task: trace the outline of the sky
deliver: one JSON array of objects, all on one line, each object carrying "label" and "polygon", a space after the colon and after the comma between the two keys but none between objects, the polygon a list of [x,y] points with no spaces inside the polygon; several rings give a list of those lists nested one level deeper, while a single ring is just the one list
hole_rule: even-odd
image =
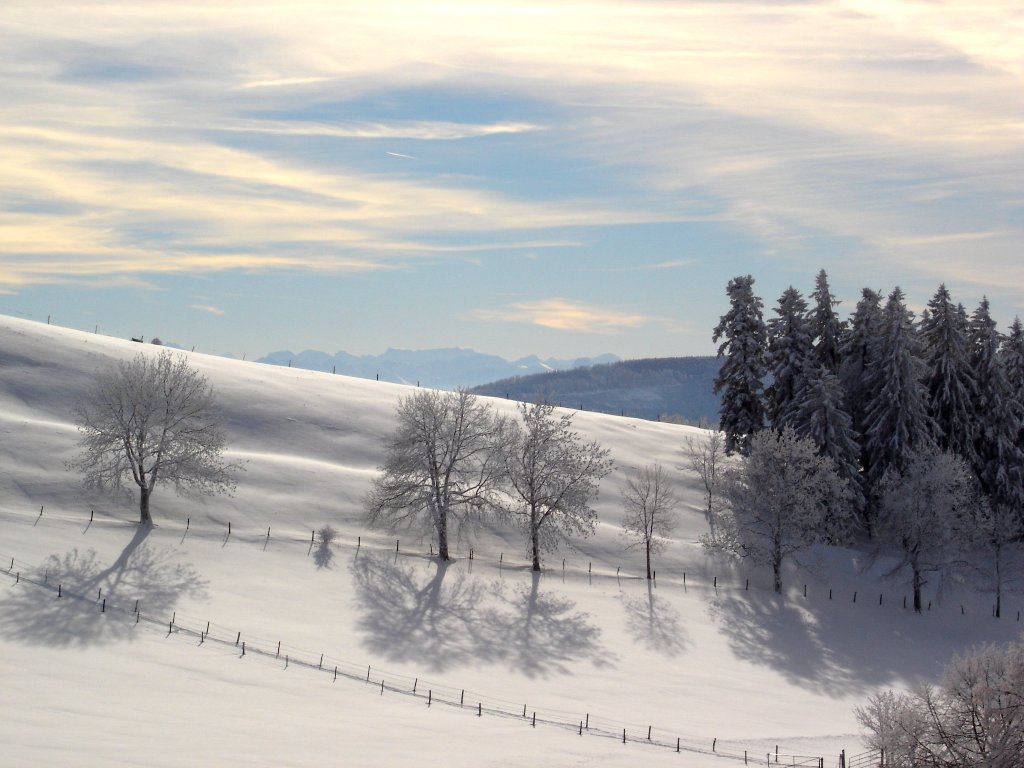
[{"label": "sky", "polygon": [[713,354],[712,329],[727,308],[725,286],[733,275],[752,274],[768,315],[787,285],[810,294],[816,272],[825,269],[845,315],[865,285],[886,292],[899,285],[919,310],[943,281],[969,311],[986,295],[1001,327],[1024,313],[1024,7],[1018,0],[961,2],[878,0],[763,2],[189,2],[59,2],[7,0],[0,11],[0,313],[113,335],[154,337],[210,353],[252,358],[282,349],[375,354],[389,348],[467,347],[505,357],[616,354],[624,358]]}]

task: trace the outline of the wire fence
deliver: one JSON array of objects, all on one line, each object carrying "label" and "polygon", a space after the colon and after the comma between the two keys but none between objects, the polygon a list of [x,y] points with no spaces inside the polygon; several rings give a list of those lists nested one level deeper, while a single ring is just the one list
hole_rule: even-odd
[{"label": "wire fence", "polygon": [[776,749],[772,754],[738,749],[732,744],[719,746],[718,740],[682,734],[654,725],[606,718],[596,713],[560,710],[496,697],[479,692],[351,661],[324,652],[318,653],[236,630],[174,612],[169,616],[146,613],[139,600],[120,602],[103,593],[101,588],[87,594],[63,584],[56,573],[52,579],[48,570],[3,553],[4,573],[14,587],[43,589],[53,599],[74,602],[77,608],[88,606],[99,620],[118,620],[142,629],[162,632],[168,637],[196,640],[199,646],[209,645],[233,649],[238,655],[314,672],[335,682],[339,680],[371,687],[382,696],[397,695],[418,701],[429,707],[440,706],[461,710],[470,715],[508,718],[522,721],[532,727],[555,727],[567,732],[628,744],[638,744],[679,753],[702,754],[746,765],[781,765],[826,768],[824,757],[787,754]]},{"label": "wire fence", "polygon": [[[94,604],[97,613],[125,618],[144,628],[165,628],[168,636],[195,638],[200,646],[207,644],[235,648],[240,655],[269,660],[287,667],[293,666],[379,689],[381,695],[400,695],[420,700],[427,705],[458,708],[480,717],[485,715],[520,719],[532,726],[549,726],[583,735],[689,753],[703,754],[750,765],[813,767],[852,765],[844,756],[828,761],[823,757],[791,754],[738,749],[734,741],[719,745],[719,740],[678,733],[655,725],[609,719],[595,713],[563,711],[507,700],[421,678],[398,673],[291,646],[172,612],[170,616],[147,614],[137,600],[131,605],[114,602],[99,591],[94,595],[79,593],[51,580],[47,570],[0,553],[0,567],[14,583],[56,592],[57,598]],[[323,543],[314,529],[307,537],[290,530],[239,528],[226,520],[206,519],[194,525],[187,517],[184,526],[173,520],[160,526],[166,532],[176,525],[184,543],[190,535],[267,547],[271,543],[305,547],[307,555]],[[665,578],[663,570],[661,586],[693,587],[707,591],[771,591],[734,573],[728,578],[681,572]],[[339,549],[385,551],[409,557],[431,557],[434,551],[424,552],[420,540],[402,550],[402,539],[375,532],[357,535],[355,543],[334,539],[329,545]],[[586,568],[563,560],[544,571],[580,579],[620,579],[645,580],[645,576],[606,567],[595,570],[589,561]],[[85,532],[93,526],[136,528],[137,524],[90,510],[88,515],[65,511],[47,514],[47,523],[85,525]],[[878,606],[900,605],[899,600],[880,592],[877,601],[854,592],[841,598],[830,589],[817,583],[815,592],[803,586],[802,597],[825,599],[843,599]],[[466,559],[469,568],[481,561],[492,568],[528,570],[530,562],[488,552],[484,559],[472,549]],[[35,524],[44,518],[44,506],[35,514],[6,511],[0,513],[26,520],[36,517]],[[962,604],[958,613],[969,615]]]},{"label": "wire fence", "polygon": [[[212,515],[194,524],[188,516],[183,524],[175,518],[159,525],[164,530],[176,528],[182,535],[182,543],[195,536],[214,538],[226,544],[233,542],[259,545],[265,550],[271,545],[306,546],[306,554],[323,545],[316,530],[309,530],[309,536],[282,528],[248,526],[239,527],[226,517],[218,518]],[[913,611],[913,600],[910,592],[841,588],[819,581],[806,581],[789,588],[784,596],[820,602],[847,602],[860,606]],[[775,594],[767,579],[732,572],[721,576],[699,570],[695,572],[662,567],[655,570],[653,582],[659,586],[712,590],[714,594],[731,594],[738,591]],[[377,531],[359,533],[354,541],[334,537],[327,546],[332,550],[392,552],[404,556],[435,557],[433,545],[420,537],[404,538]],[[922,605],[922,613],[956,614],[975,618],[981,615],[1021,622],[1022,606],[1009,600],[1018,598],[1021,592],[1009,590],[1003,594],[998,614],[994,602],[979,610],[979,599],[957,601],[925,599]],[[560,558],[548,563],[541,572],[549,576],[556,575],[591,582],[610,579],[646,581],[646,573],[619,566],[613,571],[606,565]],[[530,570],[532,563],[515,552],[482,552],[471,548],[459,553],[470,570],[479,566],[500,570]],[[47,520],[69,523],[85,523],[86,531],[94,525],[137,526],[134,522],[90,510],[87,517],[83,512],[46,512]],[[43,518],[44,507],[36,515],[0,509],[0,513],[22,518]]]}]

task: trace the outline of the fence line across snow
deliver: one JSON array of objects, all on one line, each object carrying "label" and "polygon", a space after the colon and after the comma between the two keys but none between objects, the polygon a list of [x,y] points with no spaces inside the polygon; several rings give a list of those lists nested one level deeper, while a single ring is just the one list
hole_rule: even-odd
[{"label": "fence line across snow", "polygon": [[0,555],[4,560],[2,571],[14,586],[39,588],[54,594],[56,599],[92,603],[95,607],[97,620],[111,620],[112,616],[132,617],[135,625],[164,632],[166,636],[187,637],[197,640],[200,647],[206,644],[235,648],[240,656],[272,660],[286,668],[294,666],[328,676],[332,682],[342,680],[367,686],[381,695],[396,695],[419,700],[428,706],[446,706],[480,717],[486,715],[520,720],[532,727],[539,725],[559,728],[567,732],[604,738],[614,742],[641,744],[681,752],[705,754],[749,765],[771,765],[825,768],[824,757],[774,753],[768,754],[718,747],[718,740],[681,734],[649,724],[631,723],[605,718],[593,713],[556,710],[485,695],[478,692],[405,675],[285,645],[281,642],[253,636],[172,612],[171,617],[146,614],[137,600],[132,607],[110,602],[107,597],[81,594],[65,588],[57,579],[50,580],[47,575],[40,576],[39,569],[7,555]]}]

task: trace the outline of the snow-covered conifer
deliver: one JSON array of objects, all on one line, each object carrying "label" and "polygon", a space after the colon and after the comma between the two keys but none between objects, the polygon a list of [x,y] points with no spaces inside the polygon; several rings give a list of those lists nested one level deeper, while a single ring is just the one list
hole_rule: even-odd
[{"label": "snow-covered conifer", "polygon": [[1009,387],[1011,403],[1016,404],[1019,410],[1018,417],[1021,421],[1021,429],[1018,435],[1018,446],[1024,451],[1024,412],[1024,379],[1024,328],[1019,317],[1014,320],[1001,348],[1001,358]]},{"label": "snow-covered conifer", "polygon": [[725,448],[727,453],[738,451],[746,453],[752,436],[764,427],[765,413],[763,395],[763,381],[766,370],[765,358],[767,333],[762,314],[763,301],[753,293],[754,278],[747,275],[734,277],[728,284],[726,291],[730,301],[730,311],[722,316],[713,333],[713,341],[724,339],[718,349],[718,357],[726,357],[714,384],[714,393],[721,393],[720,426],[725,436]]},{"label": "snow-covered conifer", "polygon": [[860,486],[860,448],[852,427],[852,420],[845,406],[844,391],[837,375],[828,369],[826,364],[809,361],[803,377],[804,383],[800,393],[792,424],[797,433],[814,441],[820,455],[831,458],[839,475],[848,482],[853,506],[859,512],[863,505],[863,496]]},{"label": "snow-covered conifer", "polygon": [[902,472],[913,453],[933,445],[933,423],[928,411],[924,380],[926,369],[920,354],[920,344],[913,325],[913,314],[906,308],[902,291],[897,287],[890,294],[883,313],[876,357],[868,371],[869,400],[864,404],[864,468],[869,494],[877,486],[887,471]]},{"label": "snow-covered conifer", "polygon": [[952,451],[974,465],[974,424],[972,408],[976,387],[971,367],[967,337],[967,318],[962,306],[954,304],[945,285],[941,285],[928,304],[928,310],[922,319],[919,332],[927,371],[926,385],[928,393],[929,411],[935,423],[935,439],[940,449]]},{"label": "snow-covered conifer", "polygon": [[868,373],[877,355],[878,339],[882,323],[881,294],[871,289],[865,288],[843,336],[840,348],[840,363],[839,376],[845,393],[847,406],[852,420],[852,428],[857,435],[863,436],[865,404],[872,399]]},{"label": "snow-covered conifer", "polygon": [[768,421],[776,430],[791,424],[797,404],[797,395],[801,388],[805,365],[814,356],[812,327],[807,312],[807,304],[800,292],[791,286],[782,293],[775,311],[776,317],[768,321],[768,346],[767,363],[773,381],[766,391]]},{"label": "snow-covered conifer", "polygon": [[838,303],[830,291],[826,272],[823,268],[815,278],[815,289],[811,296],[814,301],[814,307],[811,312],[811,325],[814,342],[816,360],[832,373],[837,373],[840,365],[840,346],[843,330],[843,324],[834,310]]},{"label": "snow-covered conifer", "polygon": [[971,363],[977,387],[974,405],[975,435],[975,471],[984,494],[992,505],[1005,505],[1019,511],[1024,510],[1024,458],[1019,442],[1021,427],[1021,404],[1013,399],[1009,378],[999,353],[1002,337],[990,315],[988,299],[984,299],[972,316],[969,329],[971,352]]}]

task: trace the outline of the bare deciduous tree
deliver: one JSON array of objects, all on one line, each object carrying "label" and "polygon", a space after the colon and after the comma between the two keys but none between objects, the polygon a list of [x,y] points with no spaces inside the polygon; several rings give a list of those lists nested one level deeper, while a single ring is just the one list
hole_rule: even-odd
[{"label": "bare deciduous tree", "polygon": [[686,462],[685,466],[697,474],[704,488],[705,514],[710,530],[714,536],[717,521],[716,517],[721,505],[718,495],[720,478],[725,458],[724,441],[724,433],[717,429],[711,429],[704,439],[696,440],[692,437],[685,438],[684,446]]},{"label": "bare deciduous tree", "polygon": [[816,444],[810,439],[800,437],[788,426],[780,432],[762,430],[751,439],[749,454],[725,472],[721,493],[729,508],[723,512],[716,534],[701,538],[709,551],[725,551],[771,567],[775,592],[782,593],[782,566],[787,559],[805,567],[809,565],[798,557],[817,542],[841,540],[843,534],[838,528],[846,518],[835,513],[841,510],[850,511],[840,503],[850,498],[847,483],[838,475],[832,458],[818,455]]},{"label": "bare deciduous tree", "polygon": [[368,524],[393,528],[425,525],[436,537],[440,560],[450,560],[449,547],[451,528],[462,529],[478,515],[493,507],[502,478],[501,448],[504,442],[508,421],[467,391],[445,392],[420,390],[399,401],[396,413],[398,425],[388,441],[386,459],[364,502]]},{"label": "bare deciduous tree", "polygon": [[231,493],[235,486],[233,474],[241,465],[225,461],[223,454],[226,439],[212,388],[207,379],[190,366],[183,355],[162,351],[157,356],[141,353],[129,361],[121,361],[112,369],[99,373],[92,387],[74,408],[80,434],[80,456],[67,466],[84,473],[86,487],[118,491],[131,482],[139,488],[140,524],[151,524],[150,497],[159,483],[172,483],[179,494],[189,492],[203,494]]},{"label": "bare deciduous tree", "polygon": [[643,547],[646,558],[646,579],[652,579],[651,556],[664,550],[667,538],[671,535],[677,523],[675,516],[677,501],[672,485],[666,477],[662,466],[656,463],[634,471],[628,479],[622,494],[626,515],[622,524],[623,532],[631,542],[627,548]]},{"label": "bare deciduous tree", "polygon": [[534,571],[541,571],[541,549],[555,550],[560,542],[574,535],[585,537],[593,533],[597,520],[597,513],[591,506],[592,499],[596,497],[599,481],[611,471],[612,463],[608,451],[595,442],[584,443],[576,432],[571,429],[572,413],[556,417],[553,406],[543,403],[525,404],[518,406],[524,424],[514,423],[506,453],[506,471],[512,498],[509,512],[523,523],[527,533]]},{"label": "bare deciduous tree", "polygon": [[880,498],[876,528],[878,535],[875,556],[888,553],[884,546],[894,544],[898,547],[899,559],[886,575],[892,577],[908,569],[911,573],[914,611],[922,612],[922,589],[927,583],[928,574],[937,574],[940,578],[951,572],[965,544],[969,547],[972,532],[964,529],[966,511],[977,503],[969,468],[962,458],[930,446],[911,452],[903,472],[890,467],[880,482]]}]

